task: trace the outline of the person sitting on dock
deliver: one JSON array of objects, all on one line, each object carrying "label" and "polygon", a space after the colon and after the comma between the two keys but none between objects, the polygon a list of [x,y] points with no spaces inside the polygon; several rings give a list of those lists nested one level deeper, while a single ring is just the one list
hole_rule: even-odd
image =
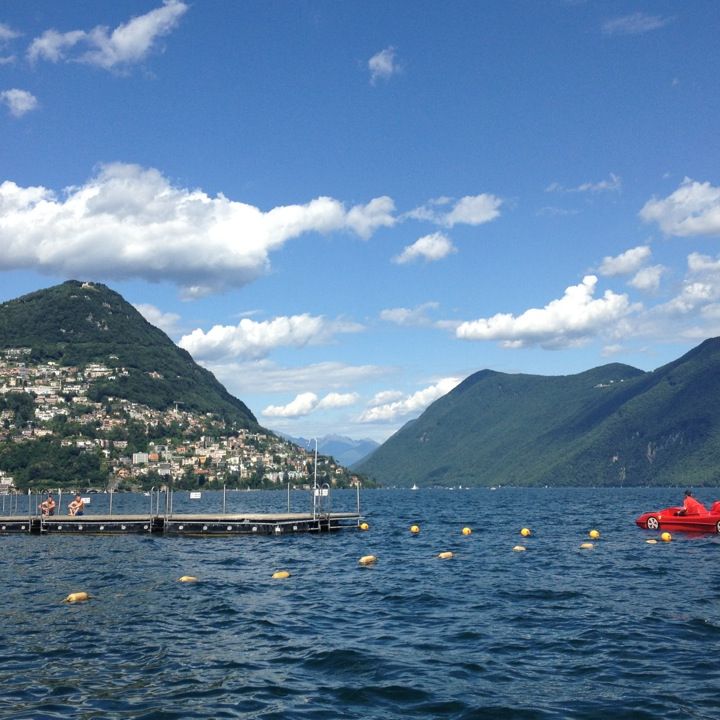
[{"label": "person sitting on dock", "polygon": [[692,492],[686,489],[685,494],[683,507],[675,514],[679,516],[702,515],[707,515],[708,511],[703,504],[698,501],[692,496]]},{"label": "person sitting on dock", "polygon": [[79,516],[83,515],[84,506],[84,502],[80,494],[76,494],[74,500],[69,503],[68,508],[69,514],[72,516]]},{"label": "person sitting on dock", "polygon": [[56,503],[52,494],[53,493],[48,493],[47,499],[39,504],[38,508],[43,516],[51,516],[55,514]]}]

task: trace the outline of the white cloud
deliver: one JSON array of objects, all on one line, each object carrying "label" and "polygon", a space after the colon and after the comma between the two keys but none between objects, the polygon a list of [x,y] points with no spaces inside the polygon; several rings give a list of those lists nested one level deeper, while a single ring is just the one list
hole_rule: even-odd
[{"label": "white cloud", "polygon": [[376,407],[380,405],[387,405],[403,398],[404,394],[400,391],[388,390],[390,391],[381,391],[375,394],[371,400],[367,402],[368,407]]},{"label": "white cloud", "polygon": [[700,253],[695,252],[690,254],[688,257],[688,268],[691,273],[699,274],[700,273],[709,273],[711,274],[720,273],[720,259],[713,259]]},{"label": "white cloud", "polygon": [[456,201],[451,209],[447,211],[440,209],[452,203],[452,198],[443,197],[431,200],[424,205],[405,213],[403,217],[423,221],[427,221],[450,228],[458,224],[466,224],[475,226],[489,222],[500,216],[500,209],[503,203],[502,199],[490,193],[483,193],[475,196],[465,196]]},{"label": "white cloud", "polygon": [[494,195],[484,193],[476,196],[466,196],[460,199],[449,213],[443,219],[443,224],[449,227],[459,224],[478,225],[492,221],[500,215],[500,207],[503,201]]},{"label": "white cloud", "polygon": [[405,247],[401,253],[393,258],[393,262],[400,264],[405,264],[416,260],[423,259],[428,262],[440,260],[453,253],[458,252],[450,239],[442,233],[437,232],[432,234],[421,237],[413,244]]},{"label": "white cloud", "polygon": [[635,273],[651,255],[651,249],[647,246],[637,246],[626,251],[617,256],[608,256],[604,257],[599,269],[600,274],[606,276],[613,276]]},{"label": "white cloud", "polygon": [[640,212],[640,217],[646,222],[656,222],[665,234],[683,237],[702,235],[720,235],[720,187],[714,187],[708,182],[701,183],[686,177],[679,187],[670,196],[659,200],[654,198],[646,203]]},{"label": "white cloud", "polygon": [[355,404],[358,400],[360,396],[356,393],[340,393],[334,392],[328,394],[319,401],[317,405],[317,409],[329,409],[349,406]]},{"label": "white cloud", "polygon": [[640,269],[629,283],[633,287],[642,291],[654,291],[658,289],[660,284],[661,279],[666,269],[661,265],[657,265]]},{"label": "white cloud", "polygon": [[397,308],[385,309],[380,312],[380,318],[384,321],[393,323],[402,326],[425,326],[433,323],[427,316],[427,311],[437,309],[440,305],[436,302],[428,302],[412,308]]},{"label": "white cloud", "polygon": [[385,80],[397,74],[401,71],[401,67],[397,62],[395,57],[396,53],[395,48],[390,46],[377,53],[370,58],[368,62],[368,67],[371,76],[370,79],[371,84],[376,84],[378,80]]},{"label": "white cloud", "polygon": [[461,339],[474,340],[499,340],[507,347],[522,347],[536,344],[550,348],[572,345],[608,329],[633,310],[627,295],[606,291],[601,299],[593,299],[598,279],[592,275],[587,275],[579,285],[567,287],[562,298],[553,300],[543,308],[531,308],[517,317],[507,313],[500,313],[490,317],[462,323],[456,328],[456,336]]},{"label": "white cloud", "polygon": [[318,402],[318,396],[311,392],[306,392],[298,395],[291,402],[284,406],[270,405],[261,411],[261,414],[266,417],[274,417],[287,418],[298,417],[307,415],[314,410]]},{"label": "white cloud", "polygon": [[220,362],[200,361],[202,365],[208,369],[235,395],[242,398],[258,394],[300,393],[309,387],[321,388],[325,390],[341,391],[345,388],[388,376],[396,370],[391,368],[374,365],[349,365],[334,361],[328,361],[301,366],[282,366],[269,359],[262,359],[253,361],[237,362]]},{"label": "white cloud", "polygon": [[[140,16],[135,17],[111,31],[107,27],[98,26],[89,31],[77,30],[61,33],[53,29],[48,30],[39,37],[34,39],[28,50],[28,58],[32,62],[42,59],[57,62],[67,59],[107,69],[129,65],[143,60],[152,49],[158,39],[174,30],[183,14],[188,10],[188,5],[178,0],[165,0],[162,6]],[[67,53],[77,47],[82,51],[68,59]]]},{"label": "white cloud", "polygon": [[213,198],[202,191],[174,187],[158,170],[120,163],[105,166],[83,186],[69,188],[59,195],[44,187],[21,187],[10,181],[0,183],[0,270],[28,268],[61,276],[116,279],[139,278],[155,282],[167,281],[179,284],[187,295],[193,297],[247,284],[269,269],[269,254],[281,248],[287,241],[309,232],[355,231],[364,236],[380,225],[394,223],[384,199],[346,210],[341,201],[321,196],[304,205],[280,206],[265,212],[256,207],[229,199],[221,194]]},{"label": "white cloud", "polygon": [[0,92],[0,103],[7,105],[11,114],[15,117],[22,117],[22,116],[38,107],[38,100],[31,92],[15,88]]},{"label": "white cloud", "polygon": [[622,186],[621,178],[614,173],[610,173],[609,179],[596,182],[586,182],[574,187],[567,187],[557,182],[552,183],[544,190],[547,192],[581,193],[589,192],[594,193],[620,191]]},{"label": "white cloud", "polygon": [[362,238],[367,239],[380,227],[391,227],[397,222],[393,215],[395,208],[393,200],[385,195],[372,200],[366,205],[357,205],[348,210],[345,222],[346,226]]},{"label": "white cloud", "polygon": [[435,384],[406,397],[371,407],[362,413],[358,420],[363,423],[391,423],[400,418],[419,413],[436,400],[449,392],[461,382],[461,378],[450,377],[442,379]]},{"label": "white cloud", "polygon": [[271,405],[262,410],[261,414],[266,417],[285,418],[292,418],[304,416],[321,409],[330,409],[352,405],[357,401],[358,397],[357,393],[331,393],[320,399],[315,393],[305,392],[298,395],[289,403],[283,406]]},{"label": "white cloud", "polygon": [[135,309],[151,324],[161,329],[168,334],[171,334],[177,330],[177,326],[180,319],[180,315],[162,311],[152,304],[142,303],[134,305]]},{"label": "white cloud", "polygon": [[634,13],[606,21],[602,26],[602,32],[606,35],[631,35],[642,34],[662,28],[671,22],[672,18],[651,15],[641,12]]},{"label": "white cloud", "polygon": [[179,345],[186,350],[196,359],[216,359],[233,357],[251,359],[265,357],[271,350],[281,347],[303,347],[309,344],[317,344],[326,342],[337,333],[357,332],[363,328],[358,324],[340,320],[328,321],[321,316],[312,316],[308,314],[292,316],[281,316],[268,321],[257,322],[245,317],[235,326],[216,325],[206,332],[198,328],[181,338]]},{"label": "white cloud", "polygon": [[11,27],[4,23],[0,23],[0,47],[1,47],[8,43],[8,42],[21,36],[21,33],[12,29]]},{"label": "white cloud", "polygon": [[39,59],[44,59],[55,63],[65,59],[65,52],[84,40],[88,35],[83,31],[79,30],[62,33],[51,29],[46,31],[39,37],[34,39],[29,48],[27,53],[29,62],[34,62]]}]

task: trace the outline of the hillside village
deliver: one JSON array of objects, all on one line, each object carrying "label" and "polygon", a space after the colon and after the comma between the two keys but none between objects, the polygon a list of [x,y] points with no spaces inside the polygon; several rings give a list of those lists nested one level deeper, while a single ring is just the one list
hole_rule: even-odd
[{"label": "hillside village", "polygon": [[[314,448],[301,448],[261,429],[229,428],[216,414],[184,411],[181,403],[163,411],[121,398],[105,397],[97,402],[93,391],[98,381],[115,379],[128,374],[128,369],[118,366],[118,357],[109,355],[107,364],[95,362],[80,366],[66,366],[52,361],[32,362],[30,347],[0,349],[0,493],[30,487],[54,487],[69,482],[71,487],[123,490],[140,489],[171,483],[176,487],[270,487],[290,484],[296,487],[310,487],[315,473]],[[328,457],[318,456],[317,483],[348,487],[360,483],[360,479]],[[49,467],[49,460],[35,449],[46,448],[45,456],[54,454],[56,466],[62,458],[71,458],[77,469],[75,476],[58,479],[58,467]],[[150,378],[162,379],[160,372],[146,372]]]}]

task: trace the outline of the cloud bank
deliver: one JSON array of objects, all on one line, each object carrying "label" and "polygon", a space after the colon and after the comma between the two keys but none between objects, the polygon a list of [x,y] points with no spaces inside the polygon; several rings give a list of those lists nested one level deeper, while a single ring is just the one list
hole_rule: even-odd
[{"label": "cloud bank", "polygon": [[462,378],[452,377],[447,377],[428,387],[400,399],[391,399],[398,396],[394,391],[386,391],[386,395],[380,394],[375,396],[375,400],[390,399],[390,401],[370,407],[360,415],[359,422],[366,423],[390,423],[407,416],[421,412],[433,402],[449,392],[461,382]]},{"label": "cloud bank", "polygon": [[606,291],[602,298],[593,299],[598,277],[588,274],[580,284],[568,287],[562,298],[553,300],[542,309],[532,308],[517,316],[507,313],[499,313],[491,317],[461,323],[456,330],[456,337],[468,340],[483,340],[500,341],[506,347],[523,347],[537,344],[546,348],[558,348],[576,344],[612,326],[632,311],[632,307],[627,295]]},{"label": "cloud bank", "polygon": [[0,270],[27,268],[66,277],[123,279],[140,278],[153,282],[168,281],[181,286],[188,297],[200,296],[232,287],[242,287],[266,272],[270,265],[269,256],[290,240],[310,232],[350,231],[365,239],[380,227],[394,225],[394,203],[385,196],[347,210],[340,201],[322,196],[302,205],[280,206],[265,212],[256,207],[229,199],[221,194],[213,198],[202,191],[174,187],[158,170],[117,163],[103,166],[97,175],[82,186],[68,188],[60,195],[45,187],[21,187],[9,180],[0,184],[0,242],[5,250],[0,257]]},{"label": "cloud bank", "polygon": [[346,407],[357,402],[359,396],[355,393],[329,393],[321,399],[314,393],[310,392],[300,393],[292,402],[283,406],[271,405],[262,410],[261,414],[266,417],[281,418],[291,418],[305,416],[317,410]]},{"label": "cloud bank", "polygon": [[363,328],[358,324],[344,321],[327,321],[323,317],[303,314],[289,317],[285,316],[277,317],[269,321],[258,322],[244,317],[237,326],[214,325],[208,332],[197,329],[182,337],[178,344],[187,351],[197,360],[215,360],[227,358],[255,359],[265,357],[274,349],[281,347],[301,348],[309,344],[317,344],[326,342],[334,335],[339,333],[356,332]]}]

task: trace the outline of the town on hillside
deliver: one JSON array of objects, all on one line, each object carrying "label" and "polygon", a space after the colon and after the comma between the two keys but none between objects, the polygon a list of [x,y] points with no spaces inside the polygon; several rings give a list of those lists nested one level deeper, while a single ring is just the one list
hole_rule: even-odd
[{"label": "town on hillside", "polygon": [[[60,487],[106,490],[138,490],[169,485],[179,488],[249,487],[253,488],[292,487],[310,488],[314,481],[334,487],[356,486],[364,479],[346,469],[329,457],[319,455],[315,466],[315,447],[302,448],[259,428],[228,427],[220,417],[210,413],[190,412],[179,403],[162,411],[118,397],[103,397],[101,402],[93,399],[93,385],[102,380],[113,380],[129,371],[95,362],[80,366],[65,366],[54,361],[30,362],[31,348],[0,349],[0,493],[19,490]],[[163,377],[158,373],[148,372],[149,377]]]}]

